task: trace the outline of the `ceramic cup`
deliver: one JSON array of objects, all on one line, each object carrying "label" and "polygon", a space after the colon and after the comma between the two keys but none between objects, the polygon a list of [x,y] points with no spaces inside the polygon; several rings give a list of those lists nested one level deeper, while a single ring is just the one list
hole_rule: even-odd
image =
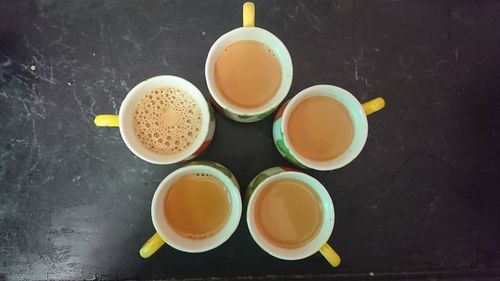
[{"label": "ceramic cup", "polygon": [[[165,243],[174,248],[181,251],[191,253],[196,253],[208,251],[217,247],[229,239],[238,226],[240,220],[242,209],[242,203],[238,184],[236,179],[232,173],[226,168],[220,164],[214,162],[204,161],[196,161],[190,163],[183,167],[176,170],[168,175],[158,186],[153,197],[151,207],[151,216],[156,232],[140,249],[140,255],[144,258],[148,258],[158,250]],[[228,194],[231,208],[229,217],[226,223],[219,232],[207,238],[201,239],[192,239],[182,236],[173,230],[166,218],[164,214],[164,205],[166,196],[173,183],[182,176],[188,175],[198,173],[209,174],[222,182]]]},{"label": "ceramic cup", "polygon": [[[266,170],[257,175],[249,185],[245,196],[247,224],[251,235],[256,243],[266,252],[275,257],[286,260],[294,260],[303,259],[308,257],[319,251],[331,265],[335,267],[340,264],[340,257],[327,243],[333,231],[335,216],[334,208],[332,200],[328,192],[321,183],[314,178],[308,175],[286,167],[274,167]],[[256,226],[255,217],[255,211],[256,199],[267,187],[269,183],[280,179],[293,179],[301,181],[305,183],[316,193],[322,204],[323,218],[323,222],[317,235],[307,244],[298,248],[283,248],[275,245],[268,241]]]},{"label": "ceramic cup", "polygon": [[[121,105],[118,115],[97,115],[94,121],[96,126],[105,127],[119,127],[121,136],[127,146],[135,155],[144,160],[154,164],[170,164],[190,160],[203,152],[210,144],[214,134],[215,128],[215,120],[213,111],[201,92],[192,84],[188,81],[180,77],[164,75],[153,77],[142,82],[135,86],[127,95]],[[146,148],[137,137],[134,131],[133,125],[136,106],[142,96],[150,91],[162,87],[172,87],[180,89],[189,94],[197,103],[200,108],[202,116],[202,125],[198,136],[191,146],[179,153],[164,155],[156,153]]]},{"label": "ceramic cup", "polygon": [[[368,133],[368,127],[367,116],[381,109],[385,106],[385,100],[379,97],[362,104],[350,93],[342,88],[330,85],[316,85],[303,90],[295,96],[289,101],[283,104],[277,112],[273,125],[273,138],[276,146],[281,155],[292,163],[303,168],[309,168],[322,171],[338,169],[346,165],[355,159],[364,147]],[[342,103],[349,113],[354,125],[354,134],[353,139],[349,147],[342,154],[335,158],[325,161],[315,161],[304,157],[297,153],[290,144],[287,132],[289,117],[294,108],[305,99],[314,96],[326,96],[331,97]]]},{"label": "ceramic cup", "polygon": [[[205,74],[207,85],[212,97],[212,101],[215,107],[227,117],[233,120],[240,122],[247,123],[259,121],[274,112],[279,105],[285,98],[291,86],[293,75],[293,68],[290,54],[285,46],[275,35],[264,29],[256,27],[254,21],[255,15],[255,9],[253,3],[248,2],[243,5],[243,27],[235,29],[221,36],[211,47],[207,57],[205,68]],[[280,86],[272,99],[267,103],[257,108],[250,109],[236,106],[229,103],[221,94],[215,82],[214,72],[215,64],[219,56],[227,46],[242,40],[248,40],[257,41],[265,45],[272,50],[281,65],[282,77]]]}]

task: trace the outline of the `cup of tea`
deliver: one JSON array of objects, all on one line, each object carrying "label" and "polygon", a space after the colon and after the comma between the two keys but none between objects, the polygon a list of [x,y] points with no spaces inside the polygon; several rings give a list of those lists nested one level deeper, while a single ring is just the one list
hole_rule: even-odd
[{"label": "cup of tea", "polygon": [[190,163],[183,167],[176,170],[168,175],[158,186],[153,197],[151,207],[151,216],[156,232],[140,249],[140,255],[144,258],[148,258],[166,243],[170,246],[178,250],[191,253],[196,253],[208,251],[217,247],[229,239],[238,226],[242,210],[242,205],[238,182],[232,173],[225,167],[218,163],[206,161],[199,161]]},{"label": "cup of tea", "polygon": [[379,97],[362,104],[350,93],[346,90],[332,85],[316,85],[303,90],[279,108],[273,124],[273,137],[275,145],[282,156],[299,167],[325,171],[337,169],[346,165],[356,158],[364,147],[368,133],[368,124],[366,116],[382,109],[385,105],[384,99]]},{"label": "cup of tea", "polygon": [[180,77],[164,75],[150,78],[136,85],[127,95],[121,105],[118,115],[96,115],[94,122],[98,127],[119,127],[121,136],[127,146],[135,155],[144,160],[156,164],[170,164],[191,159],[200,154],[208,147],[213,137],[215,129],[215,120],[213,111],[201,92],[190,82]]},{"label": "cup of tea", "polygon": [[217,39],[210,49],[206,60],[205,71],[206,82],[211,95],[214,106],[226,116],[236,121],[246,123],[259,121],[272,113],[285,98],[291,86],[293,75],[293,68],[290,55],[286,47],[275,35],[264,29],[255,26],[255,8],[253,3],[248,2],[243,5],[243,27],[235,29],[223,35]]},{"label": "cup of tea", "polygon": [[340,264],[340,257],[327,243],[333,229],[335,218],[333,202],[328,192],[321,183],[309,175],[284,167],[275,167],[266,170],[257,175],[249,185],[245,197],[247,216],[247,224],[251,235],[257,244],[265,251],[271,255],[284,260],[296,260],[306,258],[319,251],[330,264],[335,267]]}]

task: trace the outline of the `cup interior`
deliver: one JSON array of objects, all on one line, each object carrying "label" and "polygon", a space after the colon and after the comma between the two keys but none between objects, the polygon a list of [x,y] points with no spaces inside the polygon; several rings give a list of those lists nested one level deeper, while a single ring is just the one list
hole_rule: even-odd
[{"label": "cup interior", "polygon": [[[192,84],[188,81],[179,77],[166,75],[164,76],[158,76],[145,80],[134,87],[128,94],[122,103],[119,114],[119,127],[121,135],[128,148],[135,154],[142,159],[151,163],[158,164],[169,164],[178,162],[183,160],[195,153],[198,148],[202,145],[208,133],[210,120],[210,117],[208,105],[202,93]],[[142,96],[151,91],[161,87],[174,87],[182,90],[194,98],[200,108],[202,116],[202,126],[198,135],[192,145],[185,150],[177,153],[165,155],[159,154],[147,149],[137,137],[133,128],[136,106]]]},{"label": "cup interior", "polygon": [[[286,260],[295,260],[305,258],[317,252],[327,241],[333,230],[335,215],[333,203],[329,194],[322,184],[314,178],[303,173],[291,171],[287,171],[272,176],[260,183],[251,196],[247,208],[247,223],[251,234],[256,243],[265,251],[278,258]],[[321,201],[323,212],[323,222],[319,232],[309,243],[301,247],[292,249],[279,247],[269,242],[257,228],[254,214],[255,210],[256,200],[266,187],[272,182],[281,179],[295,179],[306,183],[311,189],[315,191]]]},{"label": "cup interior", "polygon": [[[340,168],[346,165],[356,158],[363,148],[366,142],[368,131],[368,124],[366,116],[362,107],[358,100],[349,92],[341,88],[330,85],[317,85],[305,89],[292,98],[286,107],[283,115],[282,130],[285,143],[294,157],[302,164],[310,168],[318,170],[331,170]],[[345,152],[333,159],[325,161],[317,161],[304,157],[295,150],[288,137],[289,116],[296,106],[306,99],[314,96],[325,96],[333,98],[340,102],[348,111],[354,126],[354,133],[352,142]]]},{"label": "cup interior", "polygon": [[[176,170],[167,176],[159,185],[152,200],[151,211],[152,220],[155,228],[163,240],[172,247],[181,251],[194,253],[207,251],[217,247],[226,241],[236,229],[240,221],[242,209],[242,204],[238,186],[235,185],[231,179],[218,169],[204,165],[190,165]],[[212,236],[202,239],[189,239],[177,233],[169,224],[164,214],[164,207],[166,196],[173,183],[182,176],[193,174],[202,173],[212,175],[221,181],[229,195],[231,208],[229,217],[226,223],[221,230]]]},{"label": "cup interior", "polygon": [[[214,100],[225,109],[233,113],[241,115],[258,115],[277,107],[287,95],[291,85],[293,76],[293,68],[290,54],[285,46],[275,35],[264,29],[256,27],[242,27],[233,30],[221,36],[212,46],[207,57],[205,68],[205,73],[207,85]],[[250,40],[259,42],[267,46],[276,56],[281,66],[282,74],[281,83],[274,97],[268,103],[256,108],[248,108],[240,107],[229,102],[221,94],[215,81],[214,72],[215,64],[218,58],[227,46],[239,41]]]}]

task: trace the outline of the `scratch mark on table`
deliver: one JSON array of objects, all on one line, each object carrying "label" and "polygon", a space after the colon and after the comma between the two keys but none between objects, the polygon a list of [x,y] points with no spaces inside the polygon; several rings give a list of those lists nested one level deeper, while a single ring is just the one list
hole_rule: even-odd
[{"label": "scratch mark on table", "polygon": [[50,56],[50,80],[53,81],[54,81],[53,68],[52,56],[51,58]]},{"label": "scratch mark on table", "polygon": [[83,106],[81,101],[80,100],[77,96],[75,87],[73,87],[73,94],[74,98],[78,104],[83,115],[84,111]]},{"label": "scratch mark on table", "polygon": [[320,31],[322,30],[321,26],[321,22],[314,12],[310,11],[308,7],[302,2],[299,2],[299,4],[304,12],[307,20],[316,31]]},{"label": "scratch mark on table", "polygon": [[403,69],[404,69],[408,70],[410,66],[410,63],[406,64],[405,63],[402,56],[400,55],[398,55],[398,58],[399,62]]},{"label": "scratch mark on table", "polygon": [[147,40],[147,43],[150,43],[155,39],[165,30],[167,30],[163,28],[159,28],[159,29],[152,37]]},{"label": "scratch mark on table", "polygon": [[31,151],[31,155],[29,155],[33,158],[34,151],[36,150],[38,159],[41,157],[40,152],[40,147],[38,143],[37,135],[36,130],[36,126],[35,119],[33,118],[31,119],[32,123],[32,127],[33,141]]},{"label": "scratch mark on table", "polygon": [[108,163],[107,162],[106,160],[95,155],[90,153],[87,149],[84,148],[83,151],[85,154],[89,156],[89,157],[102,162],[104,163]]},{"label": "scratch mark on table", "polygon": [[139,43],[135,39],[130,36],[130,34],[126,34],[123,38],[124,40],[132,44],[135,48],[138,53],[142,51],[142,48]]},{"label": "scratch mark on table", "polygon": [[357,59],[355,58],[353,58],[354,64],[354,77],[357,82],[359,80],[358,71],[358,66]]},{"label": "scratch mark on table", "polygon": [[103,23],[100,21],[98,21],[100,29],[100,34],[99,32],[101,40],[102,42],[106,41],[104,40],[104,36]]},{"label": "scratch mark on table", "polygon": [[96,103],[96,100],[93,94],[91,93],[89,94],[91,99],[91,104],[89,108],[89,113],[92,115],[96,115],[94,111],[94,107]]}]

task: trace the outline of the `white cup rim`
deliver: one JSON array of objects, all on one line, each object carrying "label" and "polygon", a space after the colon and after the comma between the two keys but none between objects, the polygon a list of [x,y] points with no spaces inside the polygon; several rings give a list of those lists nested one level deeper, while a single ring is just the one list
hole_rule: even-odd
[{"label": "white cup rim", "polygon": [[[338,169],[348,164],[358,156],[362,150],[366,142],[368,134],[368,124],[366,116],[362,106],[356,98],[351,93],[344,89],[333,85],[316,85],[307,88],[301,91],[288,102],[282,116],[281,130],[283,134],[283,138],[285,143],[293,157],[306,167],[322,171]],[[352,142],[345,152],[332,160],[324,161],[315,161],[302,156],[292,146],[288,137],[287,127],[290,115],[293,110],[300,102],[309,97],[320,95],[332,97],[343,104],[349,113],[354,125],[354,134]]]},{"label": "white cup rim", "polygon": [[[148,162],[155,164],[170,164],[179,162],[186,159],[195,153],[203,143],[209,133],[210,115],[208,104],[203,95],[198,88],[188,81],[180,77],[169,75],[162,75],[152,77],[141,82],[131,89],[121,104],[119,114],[119,128],[121,136],[128,148],[138,157]],[[144,146],[136,136],[133,127],[133,113],[136,104],[142,95],[150,89],[161,87],[170,87],[168,86],[181,89],[194,98],[200,108],[202,116],[202,124],[198,136],[191,146],[179,153],[168,155],[162,155],[155,153]]]},{"label": "white cup rim", "polygon": [[[242,203],[239,188],[231,179],[221,171],[216,168],[202,164],[192,164],[178,169],[169,174],[158,186],[153,197],[151,207],[151,215],[154,227],[161,238],[170,246],[178,250],[191,253],[196,253],[208,251],[217,247],[227,241],[238,227],[242,211]],[[190,239],[180,235],[170,227],[163,213],[163,206],[165,197],[173,182],[180,177],[186,175],[194,173],[206,173],[216,177],[223,183],[230,197],[231,205],[231,212],[227,221],[223,228],[213,236],[202,239]]]},{"label": "white cup rim", "polygon": [[[205,75],[208,88],[213,99],[224,109],[234,114],[241,115],[260,115],[278,107],[280,103],[284,100],[288,93],[293,79],[293,67],[291,58],[287,48],[280,39],[270,32],[262,28],[256,27],[241,27],[232,30],[224,34],[217,39],[211,47],[207,56],[205,67]],[[225,101],[219,91],[214,79],[213,68],[220,52],[226,47],[231,44],[242,40],[250,40],[257,41],[267,46],[276,54],[282,70],[282,78],[280,86],[274,97],[266,104],[257,108],[248,109],[235,106]]]},{"label": "white cup rim", "polygon": [[[305,258],[310,256],[317,252],[328,240],[332,233],[335,220],[335,214],[333,202],[326,188],[316,179],[304,173],[293,171],[285,171],[271,176],[260,183],[252,193],[247,206],[247,224],[251,235],[258,246],[271,255],[278,258],[286,260],[296,260]],[[304,182],[316,192],[322,203],[323,211],[323,223],[317,235],[307,244],[300,248],[290,249],[279,247],[266,240],[256,226],[254,214],[255,203],[258,196],[267,185],[268,183],[283,178],[290,178],[300,180]]]}]

